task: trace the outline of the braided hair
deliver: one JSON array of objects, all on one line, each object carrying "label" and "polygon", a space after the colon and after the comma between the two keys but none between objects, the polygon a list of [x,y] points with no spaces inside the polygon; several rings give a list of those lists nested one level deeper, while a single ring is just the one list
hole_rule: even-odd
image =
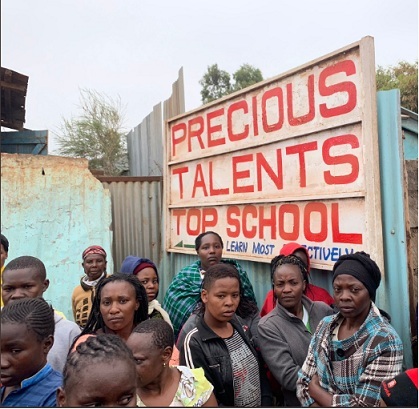
[{"label": "braided hair", "polygon": [[8,323],[25,324],[28,330],[33,331],[40,342],[47,338],[48,336],[53,335],[55,330],[54,311],[52,307],[42,298],[23,298],[25,299],[20,299],[6,305],[1,311],[1,323],[3,324]]},{"label": "braided hair", "polygon": [[105,329],[105,324],[102,315],[100,311],[101,297],[102,290],[108,283],[120,281],[127,282],[131,284],[135,290],[136,298],[139,303],[139,307],[135,312],[133,325],[135,326],[139,324],[139,323],[148,319],[148,298],[144,287],[136,276],[120,273],[116,273],[103,279],[97,286],[90,313],[85,327],[80,335],[95,333],[100,329]]},{"label": "braided hair", "polygon": [[132,368],[132,376],[135,377],[136,375],[135,361],[131,351],[119,336],[112,334],[99,334],[95,336],[91,336],[85,341],[79,344],[74,352],[69,353],[63,372],[63,385],[64,391],[73,379],[77,379],[77,374],[84,370],[89,365],[100,362],[107,362],[111,363],[116,360],[126,361]]},{"label": "braided hair", "polygon": [[152,338],[154,345],[158,348],[163,349],[167,347],[173,347],[174,343],[174,333],[172,327],[165,321],[161,319],[150,319],[142,322],[134,328],[133,333],[139,333],[152,334]]},{"label": "braided hair", "polygon": [[46,280],[46,269],[44,263],[39,259],[35,257],[31,256],[22,256],[16,258],[12,260],[6,265],[5,270],[10,271],[31,268],[36,270],[40,276],[41,280]]},{"label": "braided hair", "polygon": [[[270,264],[271,270],[271,281],[273,291],[274,289],[274,276],[277,268],[283,265],[296,265],[299,269],[302,275],[302,279],[308,284],[309,282],[309,278],[307,268],[301,258],[293,254],[285,256],[280,254],[272,259]],[[275,301],[276,299],[275,291],[272,292]],[[305,294],[307,289],[307,285],[303,293]]]}]

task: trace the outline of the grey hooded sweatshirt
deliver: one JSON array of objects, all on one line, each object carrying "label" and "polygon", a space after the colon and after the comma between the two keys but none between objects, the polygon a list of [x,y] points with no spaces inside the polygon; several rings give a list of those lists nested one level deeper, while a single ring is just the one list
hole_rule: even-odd
[{"label": "grey hooded sweatshirt", "polygon": [[66,319],[54,310],[55,329],[54,336],[54,342],[53,346],[49,352],[47,358],[48,363],[56,370],[62,374],[69,350],[75,338],[79,335],[81,331],[78,325],[72,321]]}]

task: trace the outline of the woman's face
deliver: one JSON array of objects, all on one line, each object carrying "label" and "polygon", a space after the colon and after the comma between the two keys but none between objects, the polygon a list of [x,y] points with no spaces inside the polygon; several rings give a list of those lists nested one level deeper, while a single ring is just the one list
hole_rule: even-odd
[{"label": "woman's face", "polygon": [[108,283],[103,287],[101,292],[100,311],[104,322],[107,327],[113,331],[118,332],[134,325],[134,318],[135,312],[139,307],[139,303],[136,298],[135,288],[129,282],[123,281],[114,281]]},{"label": "woman's face", "polygon": [[163,364],[168,362],[170,358],[170,355],[162,349],[155,346],[152,338],[154,334],[148,333],[139,333],[133,332],[128,339],[127,345],[133,353],[136,362],[137,384],[138,386],[143,387],[148,385],[159,378],[163,370]]},{"label": "woman's face", "polygon": [[366,318],[369,312],[371,304],[371,299],[368,291],[361,281],[360,281],[351,275],[345,274],[341,274],[336,277],[333,283],[334,297],[336,306],[339,310],[343,317],[361,320]]},{"label": "woman's face", "polygon": [[158,278],[155,270],[151,267],[146,267],[136,274],[136,275],[139,280],[143,285],[146,291],[148,299],[148,302],[150,302],[156,298],[159,288]]},{"label": "woman's face", "polygon": [[238,279],[231,277],[224,277],[226,278],[221,278],[214,281],[209,289],[202,289],[201,296],[202,301],[205,305],[205,318],[215,322],[225,322],[230,321],[238,307],[240,300],[240,285]]},{"label": "woman's face", "polygon": [[201,261],[201,265],[203,270],[207,270],[211,265],[219,263],[222,257],[222,245],[220,239],[215,235],[210,233],[202,237],[201,243],[197,251],[197,253]]},{"label": "woman's face", "polygon": [[98,279],[106,269],[107,262],[104,256],[99,254],[88,254],[82,264],[85,273],[90,281],[93,281]]},{"label": "woman's face", "polygon": [[279,304],[292,313],[295,313],[301,305],[302,296],[306,287],[306,283],[303,279],[302,274],[298,266],[291,264],[284,264],[277,268],[273,277],[274,292],[279,303]]}]

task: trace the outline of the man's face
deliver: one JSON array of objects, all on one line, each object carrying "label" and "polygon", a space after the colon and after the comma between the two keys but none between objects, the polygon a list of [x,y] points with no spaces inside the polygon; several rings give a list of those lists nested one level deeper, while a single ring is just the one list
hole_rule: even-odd
[{"label": "man's face", "polygon": [[5,251],[3,244],[1,244],[1,251],[0,255],[1,265],[0,267],[2,268],[3,267],[8,256],[8,252]]},{"label": "man's face", "polygon": [[5,305],[14,300],[24,298],[31,298],[42,297],[43,294],[49,286],[49,280],[43,280],[40,273],[35,269],[30,267],[16,270],[4,270],[2,278],[2,296],[4,304]]}]

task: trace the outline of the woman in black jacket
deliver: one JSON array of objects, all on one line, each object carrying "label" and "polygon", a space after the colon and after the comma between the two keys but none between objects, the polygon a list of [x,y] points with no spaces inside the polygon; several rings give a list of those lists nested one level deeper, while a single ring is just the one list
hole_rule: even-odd
[{"label": "woman in black jacket", "polygon": [[180,364],[191,368],[202,367],[208,380],[213,384],[216,397],[219,404],[225,406],[268,406],[272,404],[272,398],[264,369],[260,361],[260,357],[246,334],[248,329],[239,322],[234,316],[238,306],[242,292],[239,275],[234,266],[222,263],[211,266],[206,272],[202,283],[201,298],[204,311],[198,320],[196,327],[187,334],[183,345],[180,351]]}]

